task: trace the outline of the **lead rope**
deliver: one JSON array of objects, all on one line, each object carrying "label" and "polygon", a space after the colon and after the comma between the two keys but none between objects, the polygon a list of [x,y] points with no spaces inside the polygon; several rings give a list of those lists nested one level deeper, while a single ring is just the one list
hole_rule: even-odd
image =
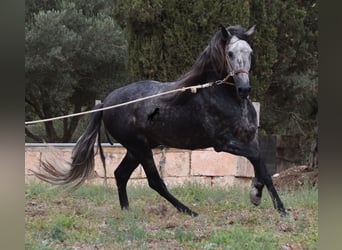
[{"label": "lead rope", "polygon": [[230,76],[231,75],[227,75],[223,80],[219,80],[214,82],[210,82],[193,86],[185,87],[163,92],[149,96],[140,98],[122,103],[102,108],[76,113],[61,116],[50,118],[32,121],[29,121],[25,122],[25,125],[30,125],[38,123],[45,122],[72,117],[88,114],[96,112],[101,111],[112,109],[131,104],[139,102],[157,97],[177,92],[183,92],[189,89],[192,93],[196,93],[198,89],[201,89],[210,87],[214,85],[219,85],[223,83],[230,85],[234,85],[234,83],[227,82],[227,81]]}]

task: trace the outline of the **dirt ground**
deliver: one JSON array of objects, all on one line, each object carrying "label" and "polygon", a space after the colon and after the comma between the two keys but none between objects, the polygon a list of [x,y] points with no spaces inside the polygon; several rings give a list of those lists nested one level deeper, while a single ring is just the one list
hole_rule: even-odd
[{"label": "dirt ground", "polygon": [[307,166],[303,165],[301,166],[297,166],[289,168],[273,176],[273,181],[276,188],[283,190],[289,191],[293,191],[297,190],[301,187],[306,183],[311,186],[319,185],[318,184],[318,175],[319,171],[318,168],[310,168]]},{"label": "dirt ground", "polygon": [[[118,199],[114,199],[116,191],[112,189],[96,189],[92,187],[84,190],[80,195],[74,196],[59,197],[53,189],[43,188],[37,185],[32,185],[26,190],[25,223],[25,241],[26,249],[32,249],[36,246],[52,249],[78,249],[86,250],[97,249],[108,249],[109,245],[116,249],[134,249],[144,244],[144,249],[197,249],[199,245],[209,249],[223,248],[226,240],[230,244],[242,241],[247,246],[255,245],[257,249],[262,249],[261,244],[278,245],[272,239],[276,242],[279,238],[280,248],[267,247],[270,249],[294,250],[311,249],[316,249],[318,233],[318,218],[315,200],[309,199],[301,202],[301,204],[287,207],[291,215],[290,219],[282,220],[271,206],[257,210],[247,202],[241,204],[241,192],[209,191],[205,188],[200,188],[196,191],[190,186],[177,193],[181,200],[193,201],[192,206],[202,215],[195,219],[181,213],[146,187],[142,189],[138,188],[130,190],[131,199],[133,204],[132,210],[126,213],[119,209]],[[295,191],[299,189],[304,185],[318,185],[318,169],[311,169],[306,166],[297,166],[286,170],[273,177],[275,186],[280,190],[293,191],[289,196],[286,191],[282,196],[289,203],[295,204]],[[232,249],[245,249],[239,246]],[[278,235],[270,239],[270,235]],[[268,239],[264,243],[260,239]]]}]

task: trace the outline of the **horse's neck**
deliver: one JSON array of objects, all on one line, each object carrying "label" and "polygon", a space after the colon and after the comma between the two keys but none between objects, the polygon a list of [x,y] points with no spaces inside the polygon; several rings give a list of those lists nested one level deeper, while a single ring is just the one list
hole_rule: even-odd
[{"label": "horse's neck", "polygon": [[194,74],[188,73],[188,75],[177,81],[179,87],[185,87],[192,86],[200,84],[202,84],[223,79],[223,77],[219,76],[216,71],[212,70],[208,71],[207,71],[200,74]]}]

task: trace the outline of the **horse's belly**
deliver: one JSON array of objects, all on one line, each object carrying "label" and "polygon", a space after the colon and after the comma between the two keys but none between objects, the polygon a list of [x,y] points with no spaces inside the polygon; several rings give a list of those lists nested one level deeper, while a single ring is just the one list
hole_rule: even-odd
[{"label": "horse's belly", "polygon": [[150,141],[160,145],[164,145],[170,147],[178,148],[183,149],[193,149],[206,148],[211,146],[210,141],[207,135],[203,129],[197,126],[197,127],[190,124],[185,123],[181,121],[181,123],[171,122],[161,122],[160,124],[152,126],[150,129],[147,129],[147,136]]}]

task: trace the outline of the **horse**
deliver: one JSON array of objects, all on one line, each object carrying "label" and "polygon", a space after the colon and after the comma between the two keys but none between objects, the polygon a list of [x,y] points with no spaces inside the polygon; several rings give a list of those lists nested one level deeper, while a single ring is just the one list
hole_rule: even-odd
[{"label": "horse", "polygon": [[88,124],[84,132],[80,137],[73,149],[71,160],[68,171],[62,171],[55,165],[48,161],[42,161],[42,173],[35,172],[36,176],[42,180],[57,185],[68,185],[73,192],[94,172],[94,149],[96,142],[100,150],[101,160],[105,163],[100,137],[101,126],[103,122],[108,139],[113,138],[127,149],[125,156],[114,172],[121,209],[129,209],[129,203],[126,189],[129,178],[140,163],[146,175],[149,186],[167,200],[179,211],[192,216],[198,215],[170,193],[158,172],[153,157],[152,149],[161,146],[192,150],[212,147],[217,152],[225,152],[245,157],[252,163],[254,170],[254,176],[250,193],[250,202],[256,206],[260,204],[264,185],[268,190],[274,206],[282,216],[286,215],[286,211],[267,170],[259,148],[257,129],[257,116],[249,96],[251,90],[249,78],[252,50],[250,43],[255,29],[255,24],[247,29],[239,25],[225,27],[221,25],[205,48],[198,57],[190,70],[172,82],[162,82],[151,80],[143,80],[132,83],[114,90],[99,104],[94,107],[95,110],[179,88],[190,87],[196,84],[211,84],[208,88],[199,89],[194,93],[190,91],[183,91],[161,96],[113,109],[108,109],[92,113]]}]

